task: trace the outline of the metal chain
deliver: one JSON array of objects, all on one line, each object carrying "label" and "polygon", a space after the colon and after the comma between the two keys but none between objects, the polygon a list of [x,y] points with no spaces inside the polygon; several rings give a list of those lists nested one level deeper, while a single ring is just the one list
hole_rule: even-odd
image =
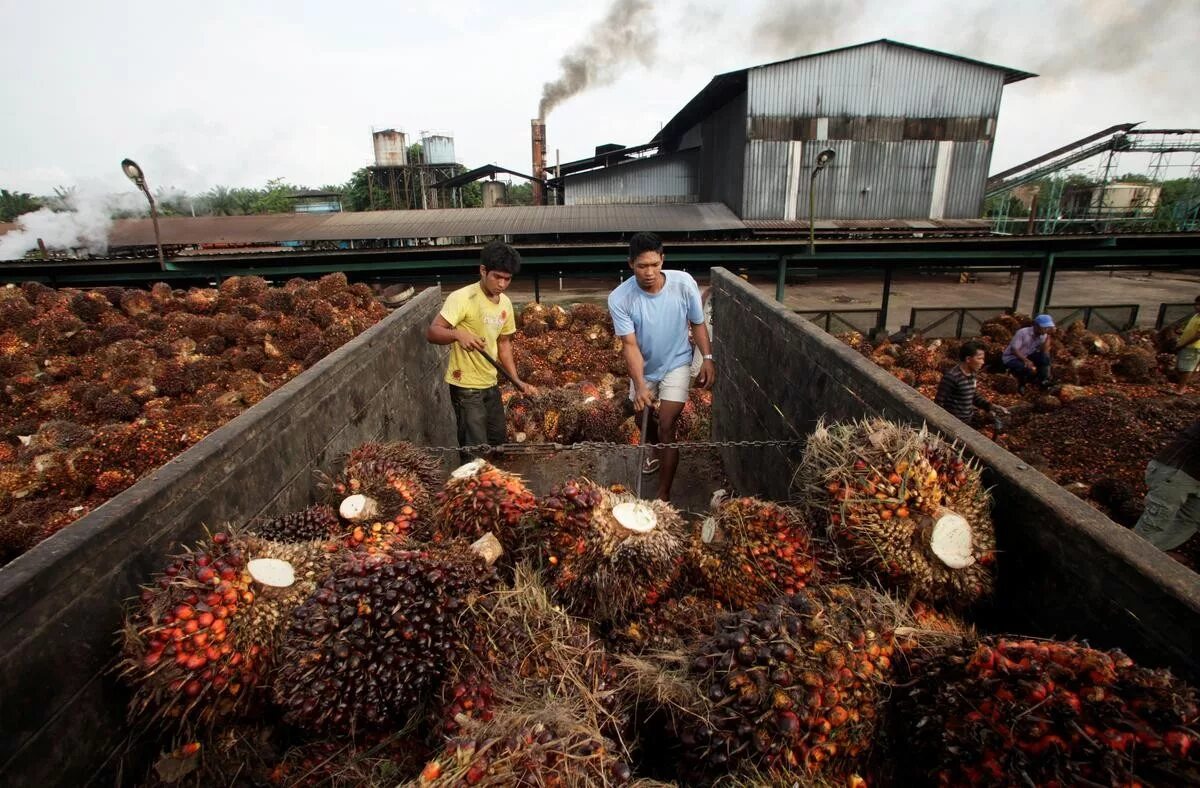
[{"label": "metal chain", "polygon": [[632,444],[614,442],[584,441],[570,444],[554,443],[507,443],[498,445],[480,444],[465,446],[426,446],[420,447],[433,451],[448,451],[474,453],[482,453],[494,450],[508,454],[530,454],[544,452],[548,453],[572,450],[635,450],[647,448],[663,449],[682,448],[694,449],[793,446],[805,444],[807,438],[802,439],[782,439],[684,442]]}]

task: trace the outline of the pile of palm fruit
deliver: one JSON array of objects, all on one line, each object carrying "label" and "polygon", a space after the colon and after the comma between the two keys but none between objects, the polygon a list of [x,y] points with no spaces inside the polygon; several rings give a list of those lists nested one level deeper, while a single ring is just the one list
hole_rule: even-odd
[{"label": "pile of palm fruit", "polygon": [[[993,419],[981,416],[976,425],[983,433],[1121,524],[1131,528],[1140,516],[1146,491],[1144,473],[1148,461],[1177,434],[1200,416],[1200,400],[1189,395],[1172,396],[1175,332],[1137,330],[1121,333],[1094,333],[1078,321],[1059,327],[1051,341],[1052,372],[1056,385],[1045,393],[1033,386],[1018,394],[1016,379],[1004,369],[1000,356],[1017,329],[1032,323],[1028,316],[1004,314],[982,323],[975,340],[985,344],[987,364],[977,377],[979,394],[1011,411],[998,431]],[[935,396],[942,373],[957,362],[957,350],[966,339],[927,339],[918,335],[896,343],[883,339],[873,344],[854,331],[838,337],[871,361],[931,399]],[[1200,540],[1193,539],[1173,554],[1194,568],[1200,564]]]},{"label": "pile of palm fruit", "polygon": [[317,490],[326,499],[302,511],[219,531],[166,564],[129,606],[120,665],[132,691],[131,722],[143,735],[160,737],[162,756],[145,782],[214,782],[238,773],[285,784],[456,786],[640,785],[1187,784],[1200,779],[1197,692],[1166,671],[1137,666],[1126,656],[1073,643],[976,633],[969,621],[992,592],[993,529],[978,466],[953,445],[922,429],[875,420],[819,427],[797,472],[799,508],[754,498],[718,496],[699,519],[583,478],[566,479],[537,496],[520,477],[480,460],[444,475],[433,457],[408,444],[367,444],[352,451]]},{"label": "pile of palm fruit", "polygon": [[53,289],[34,282],[0,288],[0,565],[7,562],[123,490],[381,319],[387,313],[364,284],[349,285],[343,274],[330,274],[314,282],[296,278],[277,288],[258,277],[230,277],[217,288],[177,290],[162,282],[147,290],[104,287],[91,290]]},{"label": "pile of palm fruit", "polygon": [[[639,439],[637,422],[625,407],[629,386],[628,372],[621,350],[621,340],[615,337],[606,307],[580,302],[567,307],[532,302],[522,307],[517,316],[518,331],[513,340],[514,359],[519,377],[539,388],[539,393],[530,397],[511,390],[504,393],[509,441],[515,443],[572,443],[583,441],[635,443]],[[708,439],[711,423],[711,391],[692,389],[677,428],[678,440],[697,441]]]}]

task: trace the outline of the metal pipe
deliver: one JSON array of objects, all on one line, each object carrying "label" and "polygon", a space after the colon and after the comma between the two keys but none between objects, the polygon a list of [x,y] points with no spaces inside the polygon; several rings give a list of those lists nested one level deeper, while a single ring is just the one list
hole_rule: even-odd
[{"label": "metal pipe", "polygon": [[1033,311],[1035,315],[1044,313],[1049,301],[1054,268],[1055,254],[1051,252],[1045,255],[1040,268],[1038,281],[1035,293]]},{"label": "metal pipe", "polygon": [[785,296],[785,290],[788,259],[786,255],[780,255],[778,261],[776,289],[776,301],[783,303]]},{"label": "metal pipe", "polygon": [[1018,267],[1011,312],[1015,313],[1018,311],[1023,283],[1024,267],[1023,265]]},{"label": "metal pipe", "polygon": [[876,333],[877,337],[881,333],[886,333],[886,323],[893,277],[893,266],[887,264],[884,269],[883,289],[879,314],[876,327]]}]

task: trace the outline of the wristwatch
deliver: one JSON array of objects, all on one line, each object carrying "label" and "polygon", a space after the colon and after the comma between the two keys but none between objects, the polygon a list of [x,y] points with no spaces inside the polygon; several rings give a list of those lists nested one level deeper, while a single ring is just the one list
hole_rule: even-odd
[{"label": "wristwatch", "polygon": [[703,354],[702,357],[703,360],[713,360],[713,355],[711,354]]}]

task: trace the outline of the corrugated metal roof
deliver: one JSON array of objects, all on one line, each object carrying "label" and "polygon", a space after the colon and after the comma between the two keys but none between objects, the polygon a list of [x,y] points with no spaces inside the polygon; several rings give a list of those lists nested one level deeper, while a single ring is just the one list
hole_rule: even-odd
[{"label": "corrugated metal roof", "polygon": [[[990,230],[990,222],[985,219],[962,219],[942,220],[920,219],[877,219],[819,220],[814,223],[815,231],[857,230],[881,230],[896,229],[920,231],[925,230]],[[746,220],[744,223],[748,229],[758,231],[770,230],[799,232],[808,230],[808,222],[804,220]]]},{"label": "corrugated metal roof", "polygon": [[[540,235],[630,232],[644,230],[667,232],[736,230],[744,228],[742,222],[722,203],[656,205],[595,205],[384,211],[314,215],[282,214],[258,216],[208,217],[176,217],[160,219],[162,239],[165,245],[276,243],[286,241],[322,241],[486,236],[493,235]],[[110,233],[110,247],[154,245],[153,226],[148,219],[117,221]]]},{"label": "corrugated metal roof", "polygon": [[[914,63],[921,59],[933,63],[929,55],[966,66],[999,72],[1003,75],[1002,84],[1009,84],[1036,76],[1032,73],[887,39],[873,41],[810,54],[717,75],[664,126],[652,141],[671,144],[678,140],[684,133],[712,111],[723,105],[747,87],[750,72],[853,52],[857,50],[886,47],[895,51],[908,51]],[[760,114],[752,108],[750,114]]]},{"label": "corrugated metal roof", "polygon": [[694,203],[698,201],[697,174],[698,151],[693,150],[652,157],[564,178],[565,198],[566,205],[579,205],[605,203]]},{"label": "corrugated metal roof", "polygon": [[936,56],[925,50],[883,41],[814,56],[751,68],[748,75],[748,115],[755,117],[996,118],[1006,74],[993,66],[954,57]]}]

